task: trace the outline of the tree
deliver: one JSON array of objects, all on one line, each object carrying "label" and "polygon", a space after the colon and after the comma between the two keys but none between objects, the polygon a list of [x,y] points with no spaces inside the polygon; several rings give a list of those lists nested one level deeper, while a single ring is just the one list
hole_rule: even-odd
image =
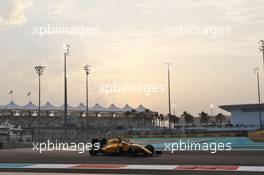
[{"label": "tree", "polygon": [[[160,114],[159,119],[159,127],[161,127],[161,122],[163,122],[163,125],[165,121],[164,118],[163,114]],[[164,124],[164,126],[165,126],[165,125]]]},{"label": "tree", "polygon": [[179,123],[180,118],[175,115],[171,115],[171,120],[174,126],[175,129],[175,125]]},{"label": "tree", "polygon": [[182,117],[183,117],[186,124],[188,125],[192,125],[193,121],[193,116],[187,112],[185,110],[181,116]]},{"label": "tree", "polygon": [[145,128],[149,128],[150,124],[149,124],[152,120],[153,115],[151,115],[151,111],[149,109],[145,109],[144,114],[143,118],[144,116],[144,126]]},{"label": "tree", "polygon": [[222,113],[220,113],[216,115],[216,120],[218,124],[220,124],[221,127],[223,122],[223,121],[225,117]]},{"label": "tree", "polygon": [[203,124],[208,124],[209,120],[209,118],[208,114],[203,111],[199,114],[200,119],[200,123]]}]

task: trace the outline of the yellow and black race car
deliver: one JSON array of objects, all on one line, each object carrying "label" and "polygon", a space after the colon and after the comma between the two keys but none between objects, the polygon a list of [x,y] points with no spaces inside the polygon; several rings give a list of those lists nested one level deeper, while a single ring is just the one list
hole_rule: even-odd
[{"label": "yellow and black race car", "polygon": [[154,153],[159,154],[161,154],[161,151],[155,151],[153,146],[151,145],[147,145],[145,146],[137,144],[131,143],[130,143],[127,141],[122,140],[119,138],[107,140],[108,139],[102,138],[104,139],[92,139],[92,143],[93,145],[97,143],[100,144],[99,149],[93,148],[89,151],[90,153],[90,155],[94,156],[98,154],[99,153],[111,154],[111,155],[115,154],[122,155],[126,155],[131,157],[139,155],[153,155]]}]

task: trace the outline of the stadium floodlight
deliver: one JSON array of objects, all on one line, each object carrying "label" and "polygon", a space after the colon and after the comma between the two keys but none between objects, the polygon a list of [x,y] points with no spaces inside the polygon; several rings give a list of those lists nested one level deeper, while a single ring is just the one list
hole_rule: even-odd
[{"label": "stadium floodlight", "polygon": [[258,68],[254,68],[254,73],[257,75],[261,74],[259,72],[260,69],[257,67]]},{"label": "stadium floodlight", "polygon": [[90,73],[90,68],[91,66],[87,64],[88,65],[86,65],[83,67],[85,71],[86,77],[86,117],[88,121],[88,76]]},{"label": "stadium floodlight", "polygon": [[262,53],[263,59],[263,69],[264,67],[264,40],[260,40],[259,43],[259,49]]},{"label": "stadium floodlight", "polygon": [[168,116],[169,120],[168,118],[169,125],[169,131],[171,128],[171,124],[170,120],[171,112],[171,104],[170,89],[170,63],[168,62],[169,63],[165,63],[168,67],[167,66],[168,72],[168,103],[169,115],[168,113],[169,117]]},{"label": "stadium floodlight", "polygon": [[65,54],[67,54],[68,57],[70,53],[70,45],[66,44],[63,44],[63,50]]},{"label": "stadium floodlight", "polygon": [[262,112],[261,107],[261,102],[260,95],[261,97],[260,92],[260,82],[259,78],[260,80],[259,75],[260,75],[259,68],[254,68],[254,71],[257,77],[257,89],[258,97],[259,111],[259,115],[260,127],[263,128],[262,117],[262,115],[261,110]]},{"label": "stadium floodlight", "polygon": [[67,114],[68,110],[67,109],[68,105],[67,100],[67,59],[66,59],[68,55],[69,57],[70,51],[70,45],[66,44],[63,44],[64,58],[64,122],[65,132],[68,124]]},{"label": "stadium floodlight", "polygon": [[42,76],[44,72],[45,66],[37,66],[36,65],[35,70],[38,75],[39,85],[39,99],[38,114],[39,118],[40,116],[41,108],[40,110],[41,106],[41,76]]}]

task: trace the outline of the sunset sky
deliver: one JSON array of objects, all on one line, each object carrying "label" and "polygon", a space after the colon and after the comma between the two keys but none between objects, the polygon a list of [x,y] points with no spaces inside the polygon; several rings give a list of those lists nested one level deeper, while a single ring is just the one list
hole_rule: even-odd
[{"label": "sunset sky", "polygon": [[[42,78],[42,105],[48,101],[58,106],[63,105],[63,53],[62,44],[67,42],[71,47],[71,52],[68,58],[68,83],[69,105],[76,106],[81,102],[85,102],[85,77],[83,66],[87,64],[91,64],[91,73],[89,77],[89,102],[92,107],[96,102],[104,106],[109,106],[112,102],[121,107],[127,104],[136,107],[141,104],[153,110],[168,114],[167,105],[167,68],[164,63],[171,62],[171,93],[172,103],[176,104],[176,113],[181,114],[185,109],[195,115],[202,111],[210,112],[209,104],[214,104],[216,112],[225,112],[216,107],[227,104],[248,103],[257,103],[257,96],[256,77],[253,70],[256,67],[262,67],[262,55],[258,48],[258,41],[264,38],[264,4],[262,0],[153,0],[73,0],[63,1],[41,0],[37,1],[29,0],[0,0],[0,32],[1,44],[0,51],[1,55],[0,74],[0,106],[9,103],[10,99],[9,91],[14,90],[13,98],[19,105],[24,105],[31,99],[34,103],[38,103],[38,84],[34,66],[45,65],[46,69]],[[148,86],[159,86],[166,87],[165,91],[146,94],[138,92],[123,92],[106,94],[99,90],[99,86],[108,85],[113,85],[114,83],[123,85]],[[47,34],[39,35],[38,30],[49,27],[91,29],[89,34],[71,33]],[[222,29],[215,36],[211,33],[193,33],[187,32],[182,29]],[[261,68],[261,83],[264,96],[264,72]],[[31,91],[31,97],[25,95]]]}]

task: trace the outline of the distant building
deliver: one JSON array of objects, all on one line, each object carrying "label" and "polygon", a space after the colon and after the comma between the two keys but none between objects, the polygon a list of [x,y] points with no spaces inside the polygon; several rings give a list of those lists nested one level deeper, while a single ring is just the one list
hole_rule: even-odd
[{"label": "distant building", "polygon": [[258,105],[260,104],[239,104],[235,105],[226,105],[218,106],[222,109],[227,111],[231,113],[231,124],[236,127],[259,127],[260,125],[260,111],[261,109],[262,122],[263,124],[264,118],[264,104]]},{"label": "distant building", "polygon": [[[89,107],[88,110],[89,116],[100,117],[104,116],[115,117],[120,116],[124,116],[126,112],[133,112],[131,111],[140,112],[146,112],[144,111],[154,112],[147,108],[146,109],[143,105],[139,105],[136,109],[132,107],[127,104],[122,108],[117,107],[116,105],[112,104],[108,107],[104,107],[96,103],[93,107]],[[36,105],[32,102],[31,101],[27,104],[23,106],[21,106],[17,104],[13,101],[3,106],[0,106],[0,116],[37,116],[38,110],[38,106]],[[64,105],[58,106],[58,107],[53,105],[49,102],[45,103],[47,104],[42,105],[40,109],[41,111],[41,116],[63,116],[64,114]],[[73,116],[80,116],[84,117],[86,113],[86,106],[82,103],[79,104],[79,105],[75,107],[68,105],[68,115]]]}]

